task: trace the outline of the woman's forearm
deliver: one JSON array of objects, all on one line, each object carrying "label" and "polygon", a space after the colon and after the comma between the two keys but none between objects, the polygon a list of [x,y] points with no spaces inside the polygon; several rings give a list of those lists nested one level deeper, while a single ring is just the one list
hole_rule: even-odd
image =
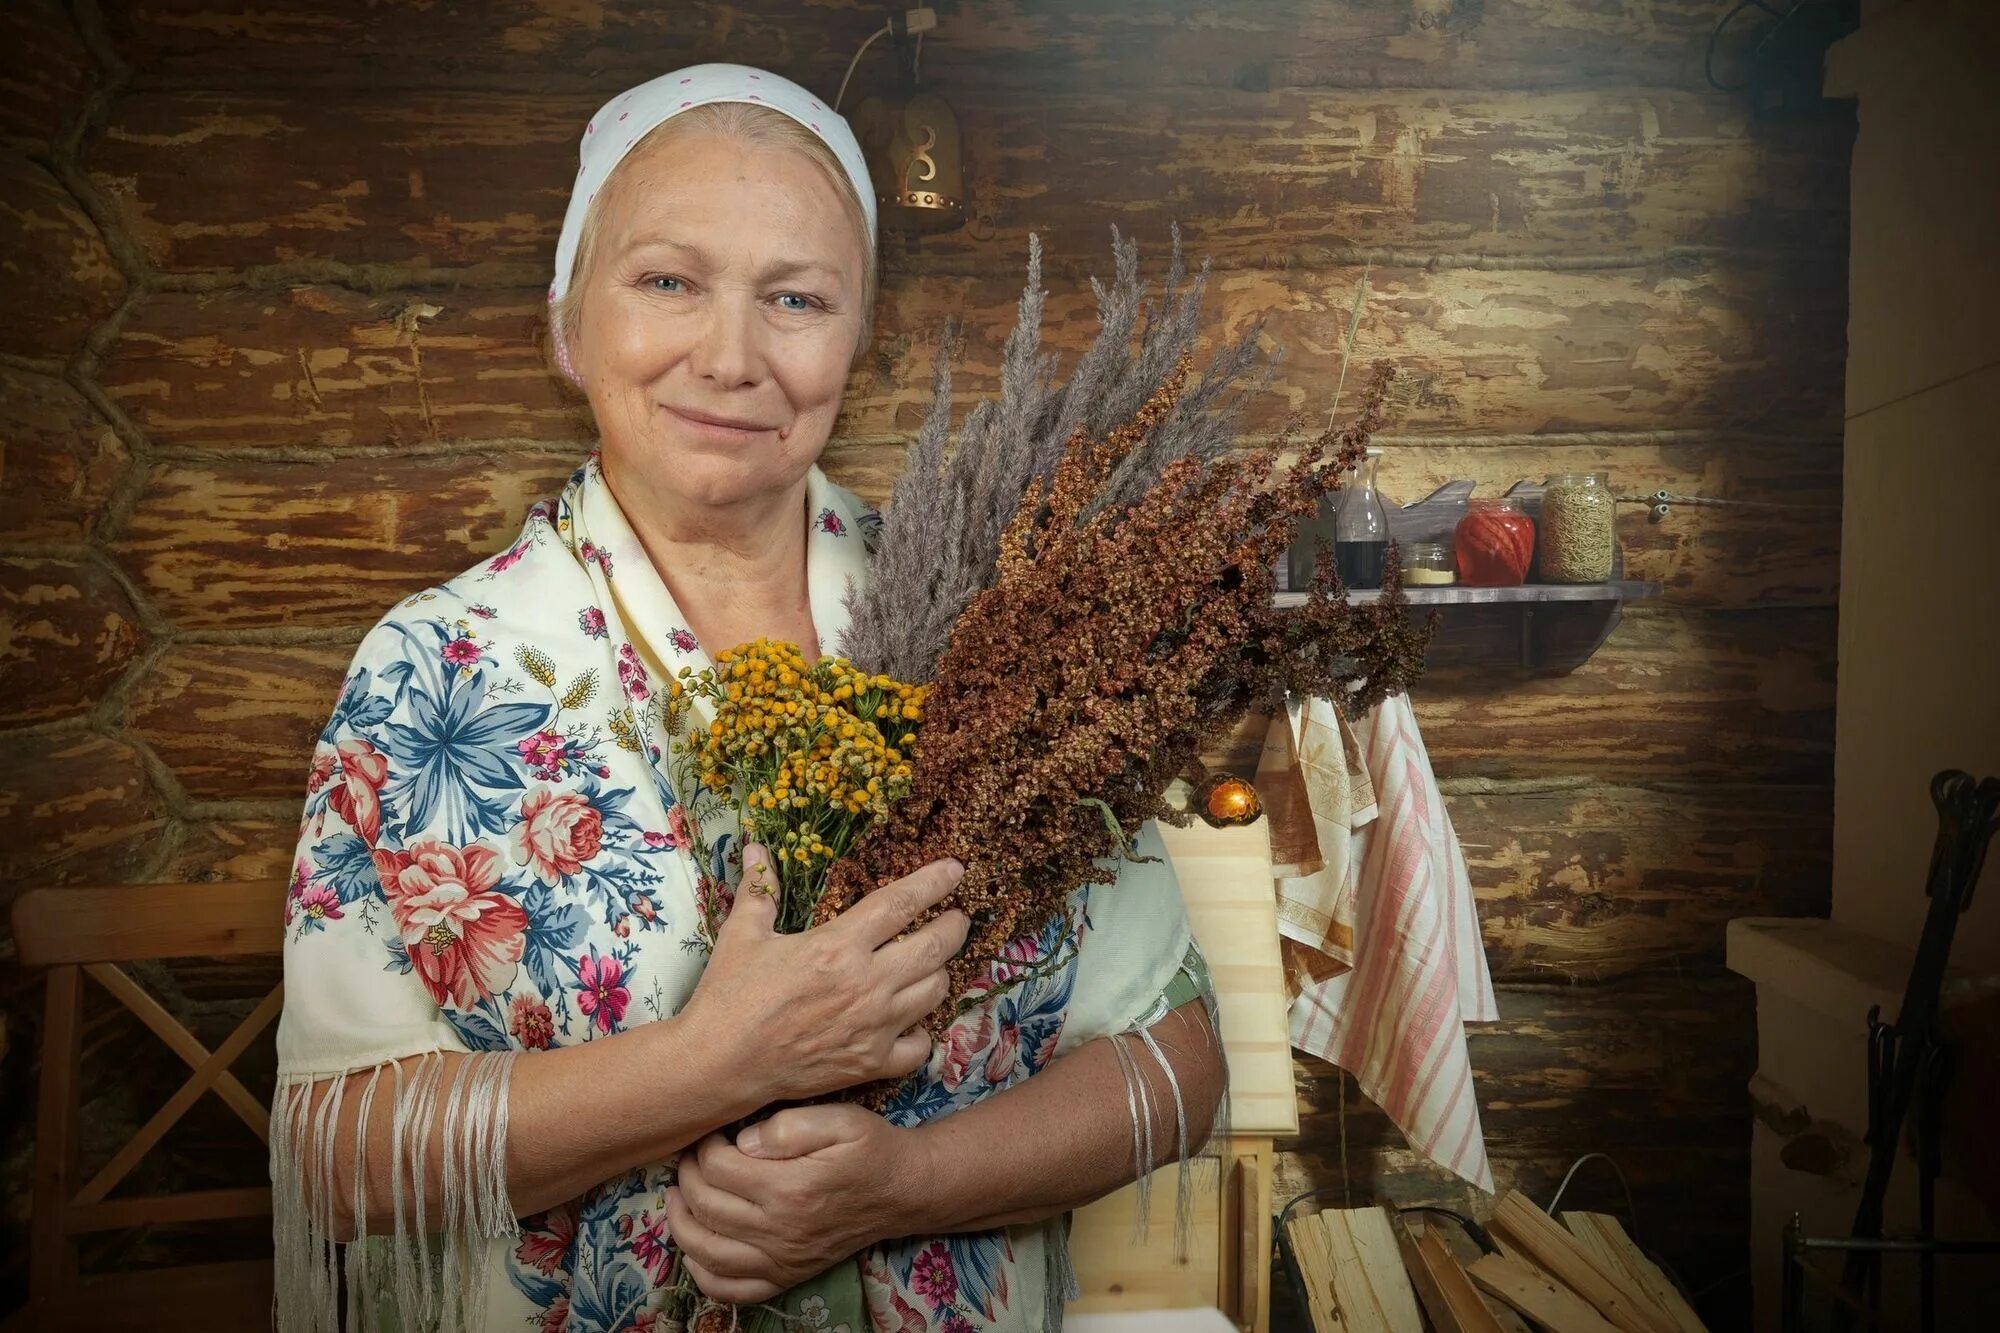
[{"label": "woman's forearm", "polygon": [[[1178,1154],[1179,1133],[1174,1096],[1163,1071],[1135,1037],[1089,1041],[1020,1084],[955,1113],[932,1120],[912,1132],[920,1187],[911,1192],[911,1217],[893,1219],[893,1235],[941,1234],[1035,1221],[1078,1207],[1135,1180],[1131,1106],[1125,1076],[1111,1041],[1126,1041],[1148,1086],[1152,1117],[1153,1168]],[[1187,1118],[1190,1154],[1206,1140],[1225,1085],[1225,1065],[1203,1001],[1196,999],[1172,1011],[1150,1030],[1173,1070]]]},{"label": "woman's forearm", "polygon": [[[663,1161],[707,1134],[755,1111],[765,1099],[721,1053],[688,1037],[675,1017],[593,1041],[514,1056],[507,1098],[507,1183],[512,1211],[524,1217],[569,1200],[633,1168]],[[366,1232],[377,1235],[393,1229],[392,1179],[395,1072],[384,1069],[370,1107],[363,1158],[368,1168]],[[354,1074],[343,1093],[334,1152],[334,1182],[352,1182],[361,1098]],[[440,1226],[444,1115],[439,1114],[424,1155],[427,1229]],[[335,1190],[335,1227],[341,1240],[354,1235],[351,1184]],[[440,1096],[453,1089],[471,1056],[447,1051]],[[318,1161],[317,1146],[308,1132],[299,1135],[299,1162]],[[405,1087],[420,1056],[403,1061]],[[331,1085],[322,1082],[313,1089],[315,1107]],[[405,1182],[405,1209],[411,1195]]]}]

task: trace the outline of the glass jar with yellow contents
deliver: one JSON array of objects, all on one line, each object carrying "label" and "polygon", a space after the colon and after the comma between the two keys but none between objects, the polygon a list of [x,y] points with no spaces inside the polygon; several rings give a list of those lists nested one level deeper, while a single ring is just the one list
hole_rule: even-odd
[{"label": "glass jar with yellow contents", "polygon": [[1543,581],[1572,584],[1605,582],[1611,578],[1615,561],[1614,500],[1604,472],[1558,474],[1549,478],[1543,490],[1540,531],[1540,571]]}]

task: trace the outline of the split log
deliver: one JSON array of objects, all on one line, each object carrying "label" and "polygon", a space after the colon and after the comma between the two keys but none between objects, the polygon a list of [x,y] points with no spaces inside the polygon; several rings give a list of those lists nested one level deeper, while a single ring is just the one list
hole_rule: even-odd
[{"label": "split log", "polygon": [[[1368,90],[1122,92],[1098,88],[1027,100],[980,83],[952,92],[966,159],[978,181],[967,226],[922,241],[922,255],[988,265],[1023,253],[1033,230],[1052,256],[1092,257],[1104,249],[1107,219],[1148,219],[1160,213],[1164,177],[1192,255],[1212,255],[1219,267],[1316,265],[1358,249],[1535,256],[1645,255],[1688,245],[1844,254],[1849,134],[1825,123],[1758,123],[1735,98],[1658,89],[1415,96]],[[164,269],[229,269],[315,258],[385,263],[549,262],[576,170],[576,138],[603,99],[594,93],[535,97],[440,94],[365,90],[314,98],[198,92],[128,95],[90,152],[90,165],[155,263]],[[894,235],[883,239],[891,268],[914,250]]]},{"label": "split log", "polygon": [[0,540],[81,544],[130,460],[121,440],[75,389],[57,378],[0,365],[0,486],[8,500],[0,509]]},{"label": "split log", "polygon": [[1601,1268],[1571,1234],[1518,1191],[1510,1191],[1501,1198],[1487,1224],[1489,1230],[1529,1256],[1535,1265],[1587,1300],[1603,1318],[1625,1333],[1676,1333],[1675,1324],[1635,1285],[1620,1273]]},{"label": "split log", "polygon": [[136,614],[119,583],[102,564],[30,557],[0,557],[0,723],[15,724],[44,721],[89,711],[124,673],[142,641]]},{"label": "split log", "polygon": [[1468,1274],[1481,1289],[1496,1295],[1552,1333],[1619,1333],[1619,1328],[1598,1315],[1588,1302],[1547,1274],[1518,1259],[1503,1255],[1484,1255],[1470,1266]]}]

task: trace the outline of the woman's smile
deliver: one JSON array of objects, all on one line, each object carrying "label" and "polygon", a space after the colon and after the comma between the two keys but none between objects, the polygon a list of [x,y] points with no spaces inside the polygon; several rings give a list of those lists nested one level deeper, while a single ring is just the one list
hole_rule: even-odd
[{"label": "woman's smile", "polygon": [[698,438],[724,443],[739,443],[760,438],[780,428],[773,426],[764,426],[738,419],[660,404],[661,408],[678,427]]}]

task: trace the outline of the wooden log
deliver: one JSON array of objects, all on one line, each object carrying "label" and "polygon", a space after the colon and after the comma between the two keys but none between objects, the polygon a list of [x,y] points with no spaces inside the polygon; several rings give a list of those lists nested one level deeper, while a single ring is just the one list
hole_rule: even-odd
[{"label": "wooden log", "polygon": [[1330,1260],[1332,1284],[1343,1327],[1353,1333],[1422,1333],[1423,1323],[1389,1223],[1387,1212],[1380,1208],[1322,1211],[1318,1216],[1322,1240]]},{"label": "wooden log", "polygon": [[1501,1323],[1489,1311],[1469,1277],[1435,1231],[1428,1227],[1419,1235],[1414,1235],[1399,1216],[1390,1214],[1401,1259],[1436,1333],[1502,1333]]},{"label": "wooden log", "polygon": [[1464,792],[1448,800],[1477,896],[1489,962],[1496,980],[1599,980],[1651,966],[1721,960],[1725,922],[1738,915],[1823,913],[1828,905],[1832,808],[1826,788],[1705,786],[1677,791],[1592,786],[1541,791]]},{"label": "wooden log", "polygon": [[[973,181],[969,225],[922,241],[923,255],[991,263],[1024,253],[1032,229],[1053,256],[1094,257],[1105,245],[1105,221],[1157,212],[1166,176],[1191,252],[1226,266],[1312,265],[1359,248],[1478,255],[1642,255],[1691,244],[1845,253],[1847,125],[1754,122],[1735,98],[1660,90],[1411,95],[1362,90],[1127,92],[1098,88],[1033,100],[975,85],[952,96]],[[165,269],[223,269],[312,258],[370,262],[549,262],[575,171],[575,140],[601,100],[598,96],[441,96],[430,90],[385,94],[377,90],[316,97],[164,92],[123,97],[89,160],[98,179],[124,186],[112,197],[155,263]],[[884,252],[892,267],[912,249],[891,235]]]},{"label": "wooden log", "polygon": [[0,365],[0,486],[9,502],[0,506],[0,541],[80,544],[130,459],[116,433],[71,386],[53,377]]},{"label": "wooden log", "polygon": [[61,134],[69,120],[81,112],[87,90],[91,61],[73,22],[57,0],[16,0],[0,9],[0,47],[9,53],[7,72],[0,80],[0,147],[45,153]]},{"label": "wooden log", "polygon": [[319,463],[243,461],[157,465],[133,514],[115,545],[119,558],[171,619],[184,628],[259,625],[359,626],[371,623],[397,601],[499,552],[517,536],[529,504],[556,491],[580,459],[576,454],[517,453],[350,460],[334,471]]},{"label": "wooden log", "polygon": [[[1480,5],[1407,4],[1405,0],[1362,0],[1333,7],[1306,0],[1252,0],[1216,14],[1164,13],[1144,5],[1049,7],[1026,0],[1001,0],[949,16],[922,56],[926,81],[948,89],[980,86],[1037,91],[1098,86],[1147,89],[1165,83],[1210,88],[1280,86],[1506,88],[1603,85],[1702,87],[1701,52],[1717,14],[1704,0],[1655,0],[1647,5],[1551,6],[1527,0],[1486,0]],[[106,20],[124,57],[149,83],[211,87],[221,74],[232,90],[420,87],[581,89],[605,96],[669,68],[712,57],[711,40],[726,33],[732,59],[774,70],[816,89],[835,89],[854,49],[881,23],[881,11],[851,0],[687,0],[670,8],[607,6],[554,15],[532,0],[497,0],[472,15],[454,9],[393,6],[364,14],[331,0],[274,0],[249,13],[223,0],[143,0],[115,7]],[[851,98],[887,83],[891,76],[864,63]]]},{"label": "wooden log", "polygon": [[337,697],[353,649],[350,644],[296,646],[181,644],[169,651],[135,689],[130,705],[130,726],[172,770],[190,797],[199,800],[304,799],[307,770],[318,735]]},{"label": "wooden log", "polygon": [[1620,1273],[1599,1266],[1573,1236],[1518,1191],[1509,1191],[1499,1202],[1488,1222],[1488,1230],[1506,1237],[1510,1243],[1526,1252],[1537,1266],[1586,1299],[1609,1322],[1626,1333],[1675,1333],[1675,1326],[1665,1314],[1654,1307],[1648,1297]]},{"label": "wooden log", "polygon": [[1603,1319],[1576,1293],[1520,1260],[1502,1255],[1484,1255],[1470,1266],[1468,1274],[1481,1289],[1496,1295],[1552,1333],[1615,1333],[1618,1327]]},{"label": "wooden log", "polygon": [[[1395,434],[1419,434],[1771,428],[1825,439],[1837,431],[1845,312],[1838,295],[1841,267],[1805,258],[1775,266],[1710,255],[1639,267],[1582,271],[1374,268],[1356,342],[1357,360],[1390,359],[1400,370],[1389,417]],[[1018,256],[1005,272],[974,276],[910,270],[885,273],[875,348],[864,360],[865,378],[850,383],[839,432],[870,437],[918,429],[928,408],[937,334],[947,315],[965,319],[965,353],[952,382],[957,409],[997,392],[1001,345],[1013,325],[1023,282]],[[1270,439],[1295,413],[1315,428],[1327,418],[1360,267],[1225,271],[1213,273],[1205,293],[1205,344],[1238,338],[1261,319],[1264,337],[1287,350],[1269,391],[1245,405],[1244,432]],[[1108,252],[1068,271],[1045,272],[1044,342],[1070,359],[1097,333],[1096,307],[1084,275],[1109,272]],[[1142,271],[1151,279],[1163,264],[1164,236],[1142,237]]]},{"label": "wooden log", "polygon": [[1617,629],[1592,658],[1565,676],[1534,678],[1472,667],[1428,670],[1411,695],[1433,767],[1441,779],[1554,778],[1586,773],[1596,782],[1643,781],[1825,784],[1832,776],[1835,616],[1833,609],[1688,614],[1642,604],[1629,607]]},{"label": "wooden log", "polygon": [[1286,1221],[1286,1229],[1307,1296],[1309,1311],[1316,1333],[1347,1333],[1334,1288],[1332,1268],[1323,1223],[1319,1214],[1294,1215]]},{"label": "wooden log", "polygon": [[0,557],[0,723],[13,724],[42,721],[88,711],[126,670],[142,639],[135,610],[108,569],[99,563],[25,557]]},{"label": "wooden log", "polygon": [[1599,1266],[1617,1273],[1640,1290],[1672,1321],[1680,1333],[1706,1333],[1706,1327],[1680,1292],[1653,1261],[1633,1243],[1620,1222],[1608,1213],[1564,1212],[1562,1221]]},{"label": "wooden log", "polygon": [[284,292],[154,293],[123,326],[100,374],[106,391],[162,449],[405,447],[447,441],[502,439],[571,443],[590,438],[589,417],[579,397],[562,389],[545,359],[546,299],[541,290],[439,288],[376,296],[334,287],[297,287]]},{"label": "wooden log", "polygon": [[[1374,269],[1356,357],[1393,360],[1401,371],[1390,418],[1396,434],[1777,428],[1829,436],[1837,429],[1843,308],[1827,291],[1835,271],[1814,261],[1756,266],[1717,256],[1652,266],[1588,271]],[[579,438],[577,409],[558,397],[540,351],[542,293],[419,292],[372,300],[308,287],[284,296],[248,291],[155,297],[136,316],[106,357],[104,384],[162,446],[253,448],[259,445],[384,446],[414,440]],[[917,430],[928,408],[937,337],[947,316],[966,320],[966,352],[953,377],[957,411],[997,392],[1000,347],[1013,325],[1023,280],[1016,257],[985,277],[910,270],[885,273],[874,347],[851,377],[835,437],[880,439]],[[1294,413],[1316,424],[1328,408],[1359,267],[1216,273],[1206,292],[1208,341],[1235,338],[1262,319],[1266,338],[1289,349],[1270,389],[1245,406],[1244,433],[1270,440]],[[1096,308],[1082,270],[1046,275],[1045,343],[1071,360],[1097,333]]]},{"label": "wooden log", "polygon": [[284,877],[289,874],[298,837],[298,819],[273,817],[208,820],[186,825],[173,854],[161,872],[162,879],[173,882],[206,882]]},{"label": "wooden log", "polygon": [[130,877],[146,864],[156,850],[155,834],[165,821],[162,807],[146,776],[138,753],[123,743],[83,731],[16,734],[8,738],[9,761],[0,777],[0,823],[9,833],[0,843],[0,894],[26,887],[89,881],[112,882]]},{"label": "wooden log", "polygon": [[[1713,969],[1634,976],[1597,986],[1499,986],[1501,1021],[1468,1027],[1468,1047],[1486,1142],[1499,1191],[1515,1188],[1546,1200],[1582,1152],[1609,1152],[1626,1174],[1641,1218],[1673,1219],[1642,1234],[1693,1289],[1730,1279],[1748,1265],[1749,1078],[1755,1066],[1754,989],[1738,977]],[[1330,1065],[1301,1055],[1295,1061],[1301,1098],[1301,1135],[1279,1144],[1273,1197],[1290,1198],[1310,1189],[1348,1185],[1357,1201],[1438,1205],[1483,1218],[1493,1198],[1417,1155],[1386,1116]],[[1578,1208],[1624,1209],[1625,1197],[1612,1173],[1586,1168],[1575,1176],[1563,1197]]]},{"label": "wooden log", "polygon": [[7,275],[13,294],[8,318],[0,329],[0,352],[41,358],[66,356],[81,344],[86,334],[122,301],[127,284],[95,228],[68,191],[46,169],[15,150],[0,151],[0,271]]}]

